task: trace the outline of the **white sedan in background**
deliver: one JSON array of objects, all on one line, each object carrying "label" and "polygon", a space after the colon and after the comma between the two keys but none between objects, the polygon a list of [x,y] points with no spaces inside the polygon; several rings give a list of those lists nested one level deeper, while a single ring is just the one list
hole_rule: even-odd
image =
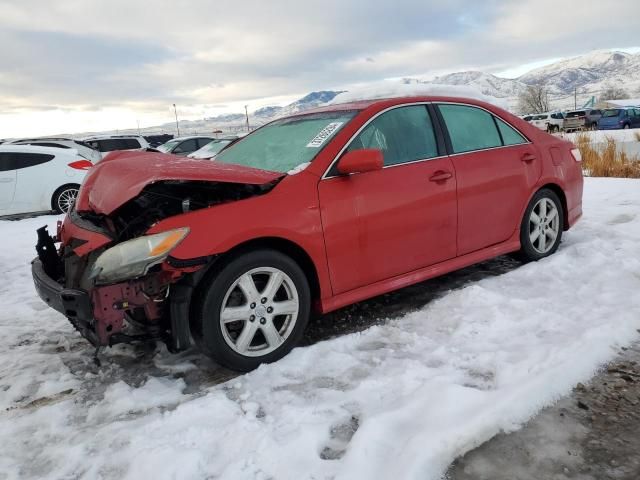
[{"label": "white sedan in background", "polygon": [[189,154],[188,157],[192,158],[205,159],[209,159],[213,158],[223,149],[230,144],[238,139],[240,137],[224,137],[226,138],[215,139],[211,141],[205,145],[201,148]]},{"label": "white sedan in background", "polygon": [[87,170],[93,166],[92,162],[80,156],[75,149],[67,149],[26,145],[2,144],[0,148],[0,216],[52,211],[59,213],[67,212],[74,202]]}]

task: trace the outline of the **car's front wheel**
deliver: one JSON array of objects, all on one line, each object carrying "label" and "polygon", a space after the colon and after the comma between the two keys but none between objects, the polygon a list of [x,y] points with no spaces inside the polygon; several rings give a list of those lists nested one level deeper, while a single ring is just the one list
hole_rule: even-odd
[{"label": "car's front wheel", "polygon": [[294,260],[278,251],[265,249],[249,252],[234,258],[208,279],[197,299],[192,327],[194,338],[204,352],[221,364],[234,370],[249,371],[264,363],[276,361],[286,355],[300,341],[310,316],[310,288],[305,274]]},{"label": "car's front wheel", "polygon": [[538,191],[531,200],[526,210],[521,224],[520,235],[521,249],[519,253],[521,258],[526,261],[537,261],[554,253],[560,244],[564,225],[564,215],[562,202],[554,191],[545,188]]}]

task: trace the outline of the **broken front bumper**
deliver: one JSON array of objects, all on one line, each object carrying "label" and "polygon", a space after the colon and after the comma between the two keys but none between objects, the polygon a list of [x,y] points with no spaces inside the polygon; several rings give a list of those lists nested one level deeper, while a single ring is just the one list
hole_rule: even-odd
[{"label": "broken front bumper", "polygon": [[66,316],[76,329],[95,346],[101,345],[95,331],[93,316],[93,308],[90,296],[88,293],[82,290],[65,288],[54,279],[49,276],[45,271],[41,260],[37,258],[32,261],[32,274],[35,288],[40,298],[52,308]]}]

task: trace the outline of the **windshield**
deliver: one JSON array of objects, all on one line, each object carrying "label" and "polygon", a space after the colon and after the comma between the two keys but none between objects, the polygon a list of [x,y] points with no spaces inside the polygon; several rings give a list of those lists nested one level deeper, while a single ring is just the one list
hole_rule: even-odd
[{"label": "windshield", "polygon": [[357,111],[333,111],[286,118],[275,121],[257,130],[232,146],[217,154],[216,161],[241,165],[277,172],[285,173],[301,165],[312,161],[315,157],[336,133],[341,129],[356,115]]},{"label": "windshield", "polygon": [[605,110],[602,115],[604,117],[615,117],[619,116],[620,112],[620,110],[618,109],[607,109],[609,110]]},{"label": "windshield", "polygon": [[584,111],[573,111],[575,112],[570,112],[566,114],[566,117],[569,118],[573,118],[582,117],[586,115],[586,112]]},{"label": "windshield", "polygon": [[227,139],[221,139],[219,140],[214,140],[209,143],[196,152],[195,153],[203,153],[215,155],[233,140]]},{"label": "windshield", "polygon": [[543,120],[548,118],[548,115],[538,115],[531,118],[534,120]]},{"label": "windshield", "polygon": [[166,153],[170,152],[180,141],[181,140],[172,140],[163,144],[156,148],[160,151]]}]

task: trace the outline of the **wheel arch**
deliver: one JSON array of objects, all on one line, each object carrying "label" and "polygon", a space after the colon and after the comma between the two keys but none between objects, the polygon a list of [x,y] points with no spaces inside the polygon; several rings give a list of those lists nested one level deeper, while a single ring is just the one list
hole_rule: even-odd
[{"label": "wheel arch", "polygon": [[539,191],[544,189],[548,189],[556,193],[560,199],[562,204],[563,212],[563,230],[568,230],[569,226],[569,222],[567,201],[565,193],[561,186],[555,183],[550,182],[543,185],[539,188],[533,193],[532,197]]},{"label": "wheel arch", "polygon": [[61,191],[67,188],[71,187],[75,187],[79,190],[81,186],[81,184],[80,183],[72,182],[68,182],[54,189],[50,196],[49,202],[52,210],[56,210],[56,207],[54,203],[57,195]]},{"label": "wheel arch", "polygon": [[221,269],[230,261],[246,252],[261,249],[271,249],[279,252],[292,258],[302,269],[308,281],[311,293],[312,307],[319,302],[322,294],[318,270],[310,255],[298,244],[288,239],[280,237],[261,237],[245,241],[235,246],[217,257],[211,266],[206,276],[212,275]]}]

